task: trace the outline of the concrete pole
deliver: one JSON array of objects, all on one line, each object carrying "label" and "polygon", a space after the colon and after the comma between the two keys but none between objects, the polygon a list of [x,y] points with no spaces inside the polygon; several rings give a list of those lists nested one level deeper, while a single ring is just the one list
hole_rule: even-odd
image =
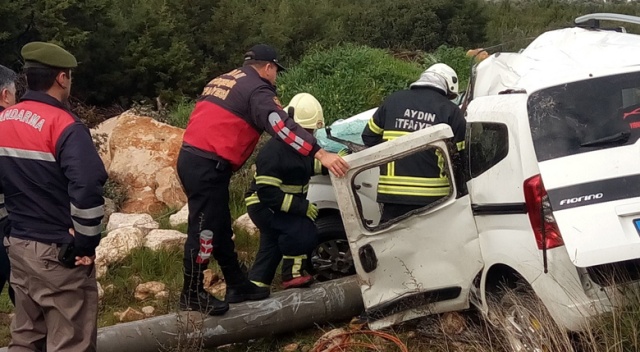
[{"label": "concrete pole", "polygon": [[[348,319],[360,313],[364,310],[360,289],[354,276],[313,285],[312,288],[287,290],[276,293],[266,300],[245,302],[231,305],[231,309],[223,316],[205,316],[199,313],[189,312],[181,312],[128,323],[124,323],[99,329],[98,334],[98,351],[137,352],[155,352],[161,349],[197,350],[201,347],[214,347],[311,327],[315,324]],[[0,352],[6,352],[5,347]]]}]

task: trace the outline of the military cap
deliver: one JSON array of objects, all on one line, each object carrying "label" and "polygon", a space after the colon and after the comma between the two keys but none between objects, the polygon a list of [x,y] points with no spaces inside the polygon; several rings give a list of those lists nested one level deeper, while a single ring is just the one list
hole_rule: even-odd
[{"label": "military cap", "polygon": [[51,43],[41,42],[30,42],[22,47],[21,54],[25,61],[25,68],[34,67],[50,67],[67,69],[77,67],[77,60],[72,54],[59,46]]}]

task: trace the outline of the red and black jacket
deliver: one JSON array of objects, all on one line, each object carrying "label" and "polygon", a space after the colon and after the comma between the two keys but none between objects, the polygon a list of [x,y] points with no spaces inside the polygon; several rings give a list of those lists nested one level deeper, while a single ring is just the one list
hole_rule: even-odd
[{"label": "red and black jacket", "polygon": [[261,133],[265,130],[271,135],[283,141],[303,156],[313,156],[320,149],[314,137],[294,122],[284,111],[277,97],[275,87],[266,80],[260,77],[256,70],[251,67],[243,67],[220,76],[208,83],[198,100],[192,113],[184,135],[183,149],[203,157],[214,159],[222,158],[231,164],[233,171],[238,170],[245,162],[254,150]]},{"label": "red and black jacket", "polygon": [[[22,98],[22,102],[4,110],[0,115],[0,193],[4,193],[6,207],[11,225],[10,236],[47,243],[75,243],[78,255],[93,255],[101,237],[101,223],[104,213],[103,187],[108,175],[98,155],[87,127],[56,99],[44,93],[29,91]],[[75,229],[75,240],[69,233],[70,228]]]}]

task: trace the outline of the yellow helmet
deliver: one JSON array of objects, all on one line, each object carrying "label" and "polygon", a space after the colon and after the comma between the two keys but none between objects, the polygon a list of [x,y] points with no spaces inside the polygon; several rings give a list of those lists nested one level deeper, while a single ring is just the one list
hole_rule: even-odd
[{"label": "yellow helmet", "polygon": [[324,119],[322,107],[316,98],[310,94],[306,93],[299,93],[292,98],[288,106],[283,110],[288,111],[293,108],[294,112],[293,117],[295,122],[299,124],[302,127],[306,129],[316,130],[324,127]]}]

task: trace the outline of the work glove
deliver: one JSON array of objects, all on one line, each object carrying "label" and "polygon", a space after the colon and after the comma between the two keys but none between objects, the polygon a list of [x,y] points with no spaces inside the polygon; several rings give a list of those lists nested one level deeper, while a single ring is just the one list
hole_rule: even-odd
[{"label": "work glove", "polygon": [[311,220],[315,221],[315,220],[317,217],[318,213],[318,209],[316,205],[310,202],[309,201],[306,213],[306,216],[310,218]]}]

